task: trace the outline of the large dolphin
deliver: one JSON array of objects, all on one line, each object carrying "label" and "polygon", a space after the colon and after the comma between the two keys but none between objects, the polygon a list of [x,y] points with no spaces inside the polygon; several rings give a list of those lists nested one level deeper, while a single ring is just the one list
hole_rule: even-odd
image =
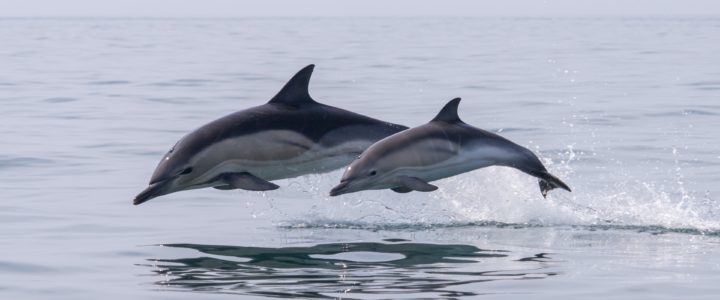
[{"label": "large dolphin", "polygon": [[382,121],[314,101],[307,91],[314,65],[309,65],[301,70],[266,104],[236,112],[206,124],[188,134],[179,141],[164,155],[153,174],[148,187],[133,199],[137,205],[159,196],[179,191],[209,187],[220,189],[241,189],[259,191],[278,189],[278,185],[268,181],[315,173],[320,173],[344,167],[372,143],[408,127]]},{"label": "large dolphin", "polygon": [[460,97],[448,102],[435,118],[427,124],[400,132],[383,139],[372,145],[347,167],[340,184],[331,190],[330,195],[335,196],[365,190],[390,189],[399,193],[406,193],[414,190],[426,192],[434,191],[438,188],[429,182],[463,173],[480,168],[496,165],[512,167],[538,178],[541,192],[545,198],[548,191],[558,187],[570,191],[569,187],[559,179],[549,173],[533,152],[498,135],[469,125],[460,120],[457,113]]}]

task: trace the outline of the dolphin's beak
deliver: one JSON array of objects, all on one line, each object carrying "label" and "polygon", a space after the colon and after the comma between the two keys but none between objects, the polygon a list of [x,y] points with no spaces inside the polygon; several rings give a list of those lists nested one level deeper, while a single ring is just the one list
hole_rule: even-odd
[{"label": "dolphin's beak", "polygon": [[133,202],[134,205],[138,205],[156,197],[166,194],[165,190],[169,180],[158,182],[152,184],[136,196]]},{"label": "dolphin's beak", "polygon": [[348,185],[349,182],[347,181],[341,181],[341,183],[336,186],[331,190],[329,195],[332,196],[336,196],[347,193],[345,190]]}]

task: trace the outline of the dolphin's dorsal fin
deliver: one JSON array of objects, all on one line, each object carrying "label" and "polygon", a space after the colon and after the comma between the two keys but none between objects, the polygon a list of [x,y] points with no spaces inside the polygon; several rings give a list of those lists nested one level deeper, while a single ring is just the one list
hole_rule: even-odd
[{"label": "dolphin's dorsal fin", "polygon": [[303,104],[316,103],[310,96],[308,90],[309,82],[314,68],[314,64],[310,64],[299,71],[295,74],[273,98],[268,103],[279,103],[294,106],[299,106]]},{"label": "dolphin's dorsal fin", "polygon": [[452,123],[462,122],[459,117],[457,111],[459,103],[462,98],[454,98],[447,103],[436,116],[431,122],[436,121],[441,121],[445,122]]}]

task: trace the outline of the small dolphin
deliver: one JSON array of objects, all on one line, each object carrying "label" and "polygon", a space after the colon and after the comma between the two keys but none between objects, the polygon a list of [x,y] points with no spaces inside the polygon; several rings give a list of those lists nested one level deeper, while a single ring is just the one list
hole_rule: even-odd
[{"label": "small dolphin", "polygon": [[314,65],[309,65],[301,70],[266,104],[233,113],[204,125],[183,137],[164,155],[153,174],[148,187],[134,198],[134,204],[138,205],[156,197],[178,191],[211,187],[224,190],[237,189],[256,191],[274,190],[280,186],[268,181],[315,173],[321,173],[344,167],[366,148],[376,141],[407,128],[401,125],[386,122],[316,102],[309,96],[308,87]]},{"label": "small dolphin", "polygon": [[537,157],[529,150],[493,133],[469,125],[460,120],[457,111],[460,98],[455,98],[447,103],[435,118],[427,124],[400,132],[383,139],[372,145],[347,167],[339,184],[331,190],[330,197],[364,190],[391,189],[399,194],[414,191],[430,192],[438,188],[429,182],[474,170],[494,165],[513,167],[530,175],[538,177],[541,193],[545,197],[548,191],[558,187],[570,191],[569,187],[559,179],[549,173]]}]

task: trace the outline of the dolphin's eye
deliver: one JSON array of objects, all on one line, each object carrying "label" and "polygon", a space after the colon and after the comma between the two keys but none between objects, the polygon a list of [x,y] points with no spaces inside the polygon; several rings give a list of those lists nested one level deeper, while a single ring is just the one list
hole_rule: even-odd
[{"label": "dolphin's eye", "polygon": [[192,172],[193,170],[193,168],[191,167],[189,167],[185,169],[179,174],[181,175],[188,174]]},{"label": "dolphin's eye", "polygon": [[372,170],[369,174],[369,176],[375,176],[377,174],[376,170]]}]

